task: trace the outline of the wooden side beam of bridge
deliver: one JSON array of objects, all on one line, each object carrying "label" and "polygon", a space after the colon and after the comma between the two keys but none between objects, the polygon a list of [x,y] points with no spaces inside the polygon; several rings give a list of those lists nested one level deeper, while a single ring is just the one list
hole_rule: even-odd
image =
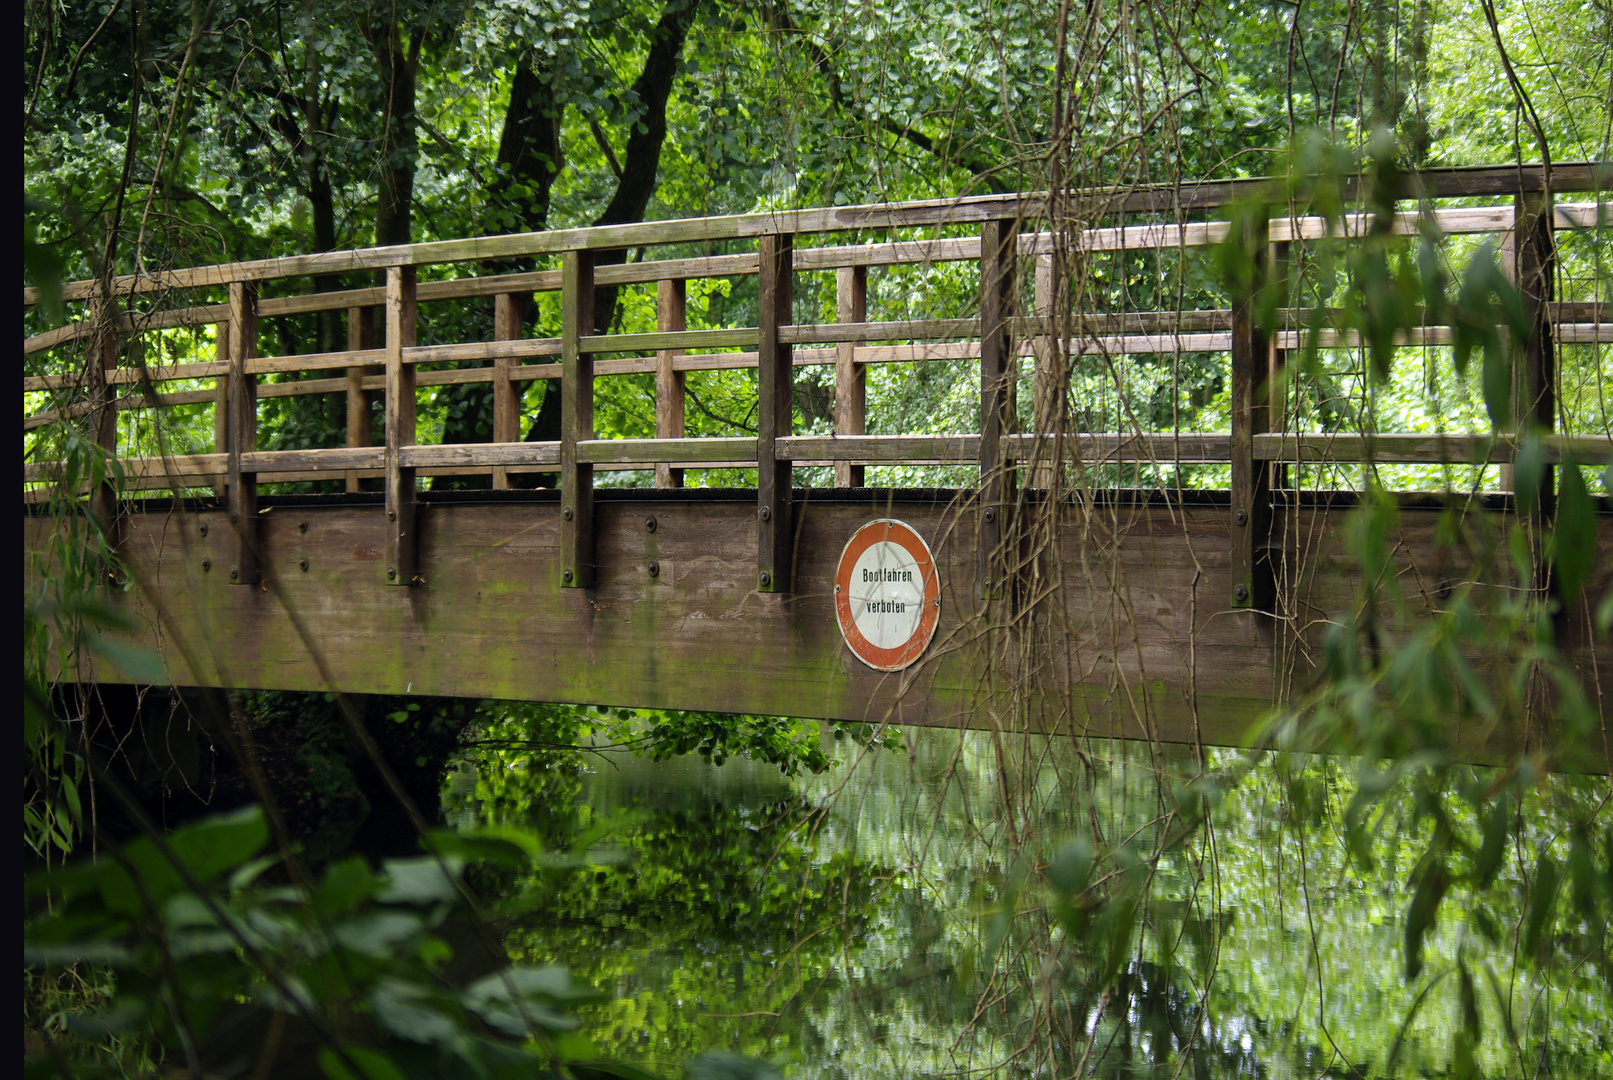
[{"label": "wooden side beam of bridge", "polygon": [[[564,524],[557,491],[427,493],[418,507],[417,587],[388,588],[380,571],[389,535],[381,494],[264,498],[258,517],[262,584],[231,588],[226,571],[236,544],[224,507],[153,500],[126,507],[122,554],[138,586],[127,597],[145,643],[160,652],[173,685],[460,696],[797,716],[859,722],[1047,730],[1235,745],[1278,696],[1306,684],[1323,629],[1356,610],[1360,583],[1342,545],[1347,504],[1278,507],[1274,529],[1287,550],[1273,553],[1285,619],[1234,607],[1226,493],[1205,493],[1183,506],[1122,492],[1084,511],[1064,511],[1057,557],[1042,568],[1060,590],[1042,640],[997,672],[1027,677],[1033,692],[1014,705],[984,690],[985,650],[1022,639],[978,632],[1011,611],[1011,600],[984,600],[972,493],[941,491],[797,491],[793,593],[758,588],[756,491],[600,491],[594,519],[595,577],[592,588],[563,588]],[[942,587],[941,629],[919,665],[888,675],[862,665],[842,642],[833,611],[834,567],[848,536],[871,519],[889,516],[911,523],[935,551]],[[1406,507],[1395,539],[1402,588],[1432,607],[1470,570],[1434,541],[1441,511],[1431,505]],[[1525,733],[1474,729],[1460,734],[1476,760],[1517,749]],[[1604,517],[1591,606],[1613,586],[1613,525]],[[1577,662],[1613,672],[1613,648],[1579,645]],[[25,543],[39,551],[53,520],[42,514],[25,518]],[[87,676],[114,682],[124,678],[101,659]]]}]

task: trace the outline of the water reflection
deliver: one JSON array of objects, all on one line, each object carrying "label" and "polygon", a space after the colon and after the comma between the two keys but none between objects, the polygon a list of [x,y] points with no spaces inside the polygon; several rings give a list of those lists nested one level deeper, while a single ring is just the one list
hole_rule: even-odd
[{"label": "water reflection", "polygon": [[[628,821],[611,834],[631,858],[562,875],[506,936],[517,961],[562,964],[616,997],[586,1014],[586,1032],[603,1051],[667,1069],[710,1047],[794,1062],[792,1077],[1064,1076],[1209,1078],[1380,1075],[1398,1036],[1395,1075],[1449,1075],[1458,1013],[1454,978],[1435,986],[1402,1034],[1401,1025],[1421,987],[1403,981],[1399,895],[1391,866],[1375,881],[1351,870],[1339,846],[1301,851],[1284,821],[1278,784],[1255,775],[1225,797],[1208,831],[1158,860],[1118,956],[1101,956],[1070,937],[1049,908],[1037,874],[1058,840],[1088,826],[1147,850],[1162,838],[1160,771],[1189,774],[1193,761],[1123,743],[1064,747],[957,732],[909,731],[908,752],[861,755],[849,746],[829,773],[792,780],[740,758],[716,768],[694,756],[658,763],[629,758],[544,759],[454,776],[446,802],[456,823],[521,820],[542,830],[557,851],[595,834],[603,822]],[[1593,977],[1558,987],[1539,1044],[1576,1075],[1609,1076],[1608,987]],[[1448,919],[1430,944],[1430,967],[1464,960],[1509,976],[1510,959]],[[1540,989],[1513,971],[1520,1003]],[[1481,1061],[1492,1076],[1511,1062]]]}]

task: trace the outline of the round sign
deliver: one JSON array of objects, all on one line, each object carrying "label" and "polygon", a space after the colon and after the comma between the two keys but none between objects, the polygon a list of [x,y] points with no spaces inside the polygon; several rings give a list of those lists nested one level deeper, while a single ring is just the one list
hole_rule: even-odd
[{"label": "round sign", "polygon": [[835,579],[835,605],[838,624],[851,651],[868,666],[881,671],[898,671],[914,663],[932,640],[940,614],[940,587],[933,558],[925,541],[904,522],[880,518],[860,528],[849,540],[838,562]]}]

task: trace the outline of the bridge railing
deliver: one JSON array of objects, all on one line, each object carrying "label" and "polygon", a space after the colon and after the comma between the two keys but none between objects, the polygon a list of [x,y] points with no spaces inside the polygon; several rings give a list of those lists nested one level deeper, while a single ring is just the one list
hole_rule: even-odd
[{"label": "bridge railing", "polygon": [[[23,422],[25,434],[65,419],[91,418],[101,445],[116,454],[116,411],[212,403],[215,453],[124,459],[125,489],[212,488],[241,527],[238,581],[256,581],[252,530],[259,484],[334,479],[356,492],[367,477],[385,481],[387,581],[404,586],[415,579],[417,477],[489,473],[497,489],[522,472],[559,472],[565,585],[591,584],[593,472],[600,468],[655,468],[657,487],[679,486],[684,468],[735,466],[758,469],[758,588],[788,591],[792,469],[800,464],[833,465],[836,486],[860,486],[869,465],[949,464],[977,466],[983,553],[1001,546],[1016,471],[1058,460],[1231,465],[1232,511],[1248,540],[1235,543],[1235,606],[1263,601],[1255,565],[1270,524],[1269,487],[1285,462],[1509,462],[1515,446],[1490,434],[1308,433],[1287,430],[1279,406],[1261,395],[1309,333],[1302,310],[1282,310],[1274,334],[1255,326],[1250,300],[1219,309],[1063,314],[1053,311],[1055,246],[1091,253],[1198,249],[1225,239],[1229,223],[1183,219],[1222,208],[1254,191],[1259,180],[1083,195],[1104,216],[1156,221],[1086,228],[1062,238],[1036,226],[1048,220],[1048,197],[1038,194],[794,211],[455,240],[176,270],[65,285],[63,297],[86,311],[80,320],[24,339],[24,353],[52,356],[56,370],[24,376],[24,393],[52,399]],[[1422,208],[1398,215],[1394,230],[1412,235],[1429,222],[1444,234],[1499,234],[1507,239],[1536,331],[1521,378],[1532,419],[1548,430],[1555,426],[1554,344],[1613,342],[1613,321],[1604,302],[1554,302],[1555,230],[1606,228],[1607,208],[1596,201],[1544,201],[1539,171],[1511,167],[1428,171],[1414,177]],[[1060,433],[1017,430],[1013,402],[1021,358],[1031,358],[1036,400],[1046,397],[1059,333],[1064,354],[1229,353],[1232,419],[1229,432]],[[939,435],[866,434],[866,365],[935,360],[976,362],[980,378],[978,431]],[[867,321],[867,270],[948,263],[979,264],[979,313],[967,318]],[[757,370],[756,436],[685,438],[684,379],[689,371]],[[264,397],[341,394],[347,402],[346,447],[309,450],[259,449],[256,404]],[[492,443],[421,445],[415,434],[420,387],[491,382],[495,394]],[[625,374],[656,376],[656,438],[596,439],[593,425],[594,378]],[[693,278],[757,276],[756,326],[687,330],[684,284]],[[348,350],[289,356],[258,356],[260,320],[339,311],[347,312]],[[494,341],[418,344],[419,305],[492,299]],[[595,335],[592,309],[596,287],[657,286],[656,332]],[[834,367],[834,434],[793,434],[793,367]],[[215,325],[217,357],[207,362],[145,363],[137,343],[151,330]],[[553,442],[522,441],[518,408],[524,384],[560,380],[561,432]],[[797,274],[834,272],[836,323],[794,325],[792,297]],[[420,267],[557,258],[558,268],[419,282]],[[260,297],[263,285],[362,272],[384,277],[384,286]],[[1321,217],[1276,217],[1266,224],[1270,259],[1329,231]],[[559,293],[561,336],[524,338],[522,296]],[[613,262],[624,249],[755,242],[754,252]],[[924,230],[973,230],[972,234],[804,247],[807,236]],[[1553,454],[1570,447],[1580,460],[1613,458],[1607,435],[1562,433],[1549,443]],[[1587,165],[1558,165],[1552,174],[1553,193],[1593,192],[1607,183]],[[24,491],[45,492],[59,468],[50,462],[26,462]],[[1430,325],[1410,332],[1409,345],[1449,344],[1449,329]],[[372,447],[369,400],[381,392],[385,440]],[[333,371],[332,377],[260,384],[263,375]],[[1432,201],[1499,197],[1503,205],[1432,207]],[[162,383],[208,379],[214,388],[162,393]],[[1326,347],[1358,344],[1351,332],[1323,331]],[[200,291],[215,301],[170,307],[176,298]],[[1345,218],[1345,233],[1368,228],[1366,215]],[[423,364],[490,364],[454,370],[422,370]]]}]

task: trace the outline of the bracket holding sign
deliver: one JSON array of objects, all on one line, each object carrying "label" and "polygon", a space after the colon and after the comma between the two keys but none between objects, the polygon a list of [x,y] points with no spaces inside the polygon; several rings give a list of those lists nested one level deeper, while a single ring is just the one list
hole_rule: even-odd
[{"label": "bracket holding sign", "polygon": [[879,519],[862,526],[848,541],[837,566],[835,580],[835,610],[841,633],[854,655],[869,667],[882,671],[899,671],[913,664],[929,645],[937,628],[940,612],[940,588],[934,559],[924,539],[906,523],[891,519]]}]

